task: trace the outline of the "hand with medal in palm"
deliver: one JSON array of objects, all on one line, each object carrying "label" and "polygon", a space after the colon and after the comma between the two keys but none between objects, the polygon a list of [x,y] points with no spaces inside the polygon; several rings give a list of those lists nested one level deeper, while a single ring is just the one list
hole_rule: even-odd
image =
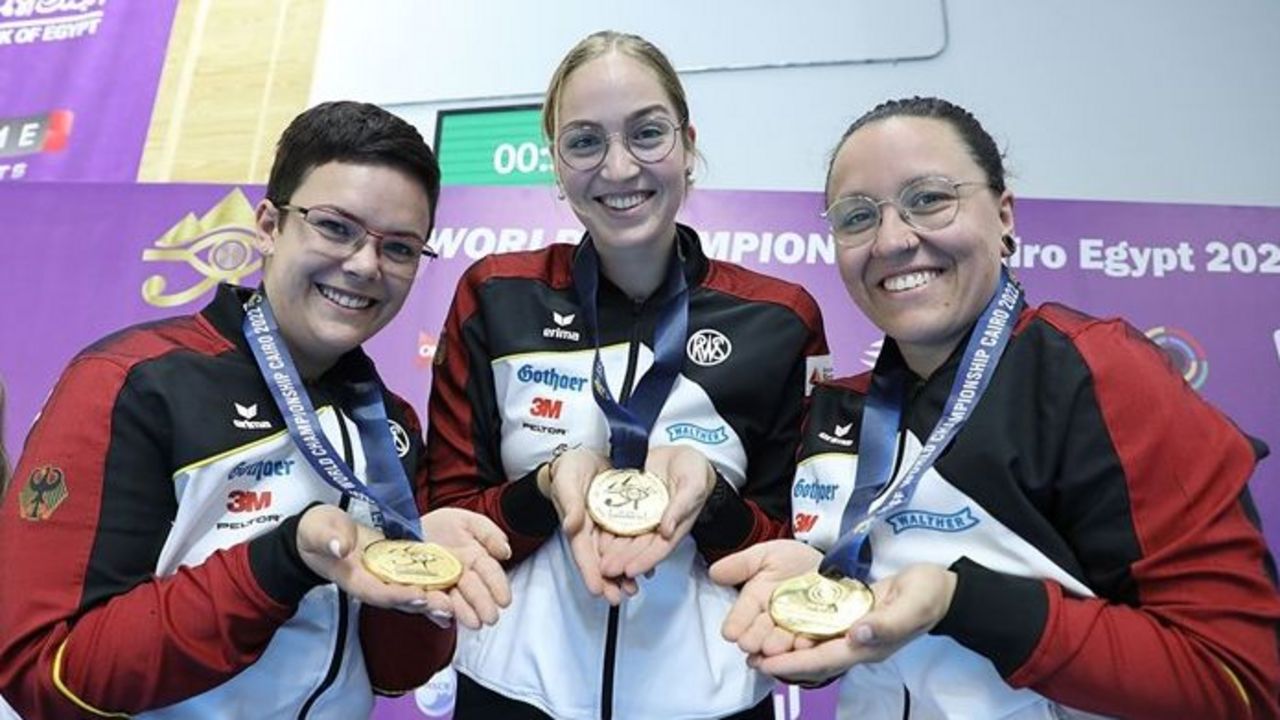
[{"label": "hand with medal in palm", "polygon": [[635,578],[651,572],[676,546],[692,528],[716,481],[715,469],[702,453],[690,446],[678,445],[651,448],[645,462],[645,472],[665,482],[669,499],[656,527],[646,532],[624,536],[606,532],[602,534],[601,551],[601,569],[605,576]]},{"label": "hand with medal in palm", "polygon": [[597,452],[587,448],[580,447],[566,450],[556,455],[551,462],[542,466],[537,477],[539,490],[552,501],[561,520],[562,528],[568,540],[573,557],[587,590],[594,595],[603,596],[612,605],[619,605],[625,596],[633,595],[639,590],[634,579],[603,574],[601,567],[601,544],[604,533],[587,509],[588,488],[595,477],[610,470],[609,461]]},{"label": "hand with medal in palm", "polygon": [[[380,531],[355,521],[350,515],[335,506],[320,504],[303,513],[297,528],[297,546],[301,560],[317,575],[334,583],[354,598],[368,605],[425,615],[441,626],[447,626],[455,616],[466,627],[477,628],[497,621],[498,608],[510,604],[510,593],[499,560],[510,556],[510,549],[504,534],[493,522],[478,514],[459,509],[436,510],[423,517],[423,531],[442,552],[438,559],[443,564],[457,563],[443,586],[389,582],[370,570],[365,561],[365,549],[387,541]],[[423,543],[410,543],[415,548],[424,547]]]},{"label": "hand with medal in palm", "polygon": [[939,565],[913,564],[899,573],[871,584],[874,606],[854,623],[849,631],[823,641],[787,630],[777,624],[770,603],[779,587],[815,571],[823,558],[819,551],[795,540],[779,540],[759,544],[720,560],[709,569],[712,580],[726,586],[743,586],[721,629],[723,636],[748,654],[748,664],[769,675],[795,683],[805,684],[825,681],[861,663],[883,661],[913,638],[931,630],[948,611],[955,588],[956,575]]}]

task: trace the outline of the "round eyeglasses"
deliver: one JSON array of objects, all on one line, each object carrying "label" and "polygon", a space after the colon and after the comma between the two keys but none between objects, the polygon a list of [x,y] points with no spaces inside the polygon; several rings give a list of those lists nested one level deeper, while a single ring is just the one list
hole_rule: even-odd
[{"label": "round eyeglasses", "polygon": [[676,144],[679,131],[683,126],[663,117],[651,117],[637,123],[623,132],[607,133],[600,127],[591,125],[575,126],[562,131],[556,139],[557,154],[570,168],[580,171],[590,171],[601,165],[606,157],[613,137],[620,134],[627,150],[637,161],[646,164],[658,163],[670,155]]},{"label": "round eyeglasses", "polygon": [[371,237],[375,241],[382,270],[390,275],[411,278],[415,275],[419,260],[423,257],[434,259],[438,254],[428,246],[425,239],[414,235],[394,233],[383,233],[372,230],[336,208],[322,207],[307,208],[288,204],[275,204],[281,212],[295,211],[325,242],[318,246],[326,255],[336,260],[343,261],[355,255]]},{"label": "round eyeglasses", "polygon": [[879,200],[857,194],[837,199],[822,215],[829,223],[837,244],[847,248],[858,247],[870,243],[875,237],[882,220],[882,205],[893,205],[902,220],[913,228],[920,230],[939,230],[951,224],[957,216],[960,204],[960,188],[968,186],[987,186],[986,182],[976,181],[957,182],[944,177],[927,177],[911,182],[903,187],[896,198]]}]

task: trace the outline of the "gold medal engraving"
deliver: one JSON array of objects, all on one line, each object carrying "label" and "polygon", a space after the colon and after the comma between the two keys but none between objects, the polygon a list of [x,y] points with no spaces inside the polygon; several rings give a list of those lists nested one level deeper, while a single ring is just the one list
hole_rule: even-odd
[{"label": "gold medal engraving", "polygon": [[436,544],[405,540],[380,540],[370,544],[364,549],[362,560],[369,572],[385,582],[397,584],[418,586],[428,590],[443,590],[452,587],[461,576],[462,564],[446,549]]},{"label": "gold medal engraving", "polygon": [[831,579],[814,571],[786,580],[774,590],[770,600],[769,612],[775,624],[793,633],[817,640],[824,640],[840,636],[849,630],[853,624],[873,607],[874,595],[866,584],[851,578]]},{"label": "gold medal engraving", "polygon": [[587,507],[592,519],[601,527],[617,536],[637,536],[650,531],[658,526],[669,502],[669,492],[665,482],[655,474],[635,469],[611,469],[594,476],[589,486],[587,496]]}]

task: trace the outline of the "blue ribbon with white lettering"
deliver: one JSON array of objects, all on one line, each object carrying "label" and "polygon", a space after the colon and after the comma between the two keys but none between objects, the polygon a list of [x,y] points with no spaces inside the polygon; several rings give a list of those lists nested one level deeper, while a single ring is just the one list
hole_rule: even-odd
[{"label": "blue ribbon with white lettering", "polygon": [[985,391],[1011,336],[1023,303],[1021,288],[1002,267],[999,285],[980,316],[970,336],[943,412],[911,467],[891,483],[895,441],[900,430],[907,371],[900,362],[891,368],[883,352],[873,372],[871,387],[865,404],[859,436],[859,458],[854,490],[842,515],[840,537],[823,558],[819,571],[825,574],[840,574],[862,581],[868,580],[871,563],[862,550],[875,520],[909,503],[918,486],[918,481],[933,464],[966,422]]},{"label": "blue ribbon with white lettering", "polygon": [[409,481],[397,457],[381,393],[381,385],[374,377],[353,382],[345,389],[353,400],[349,412],[357,426],[364,451],[369,485],[361,482],[323,432],[300,375],[280,334],[277,322],[265,295],[256,292],[245,305],[245,317],[242,328],[260,371],[286,423],[291,438],[309,464],[324,481],[349,497],[368,503],[373,521],[388,537],[399,539],[422,539],[421,526]]},{"label": "blue ribbon with white lettering", "polygon": [[578,290],[585,323],[595,349],[592,383],[593,397],[606,416],[610,429],[610,458],[615,468],[643,468],[648,451],[649,434],[682,367],[688,322],[688,289],[677,247],[672,250],[666,277],[657,297],[653,299],[660,307],[654,335],[654,362],[624,403],[619,403],[610,391],[600,355],[600,337],[598,325],[597,298],[599,279],[599,259],[592,240],[581,243],[573,268],[574,283]]}]

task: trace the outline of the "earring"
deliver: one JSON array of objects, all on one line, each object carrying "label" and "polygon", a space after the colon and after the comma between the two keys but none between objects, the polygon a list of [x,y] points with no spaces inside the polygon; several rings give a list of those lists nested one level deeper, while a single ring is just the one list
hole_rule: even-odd
[{"label": "earring", "polygon": [[692,167],[686,167],[685,172],[685,176],[687,185],[693,185],[695,181]]},{"label": "earring", "polygon": [[556,183],[556,191],[557,199],[561,201],[565,200],[566,198],[563,188],[559,183]]},{"label": "earring", "polygon": [[1017,251],[1017,243],[1014,237],[1009,234],[1004,234],[1001,239],[1002,245],[1005,252],[1003,256],[1010,257]]}]

